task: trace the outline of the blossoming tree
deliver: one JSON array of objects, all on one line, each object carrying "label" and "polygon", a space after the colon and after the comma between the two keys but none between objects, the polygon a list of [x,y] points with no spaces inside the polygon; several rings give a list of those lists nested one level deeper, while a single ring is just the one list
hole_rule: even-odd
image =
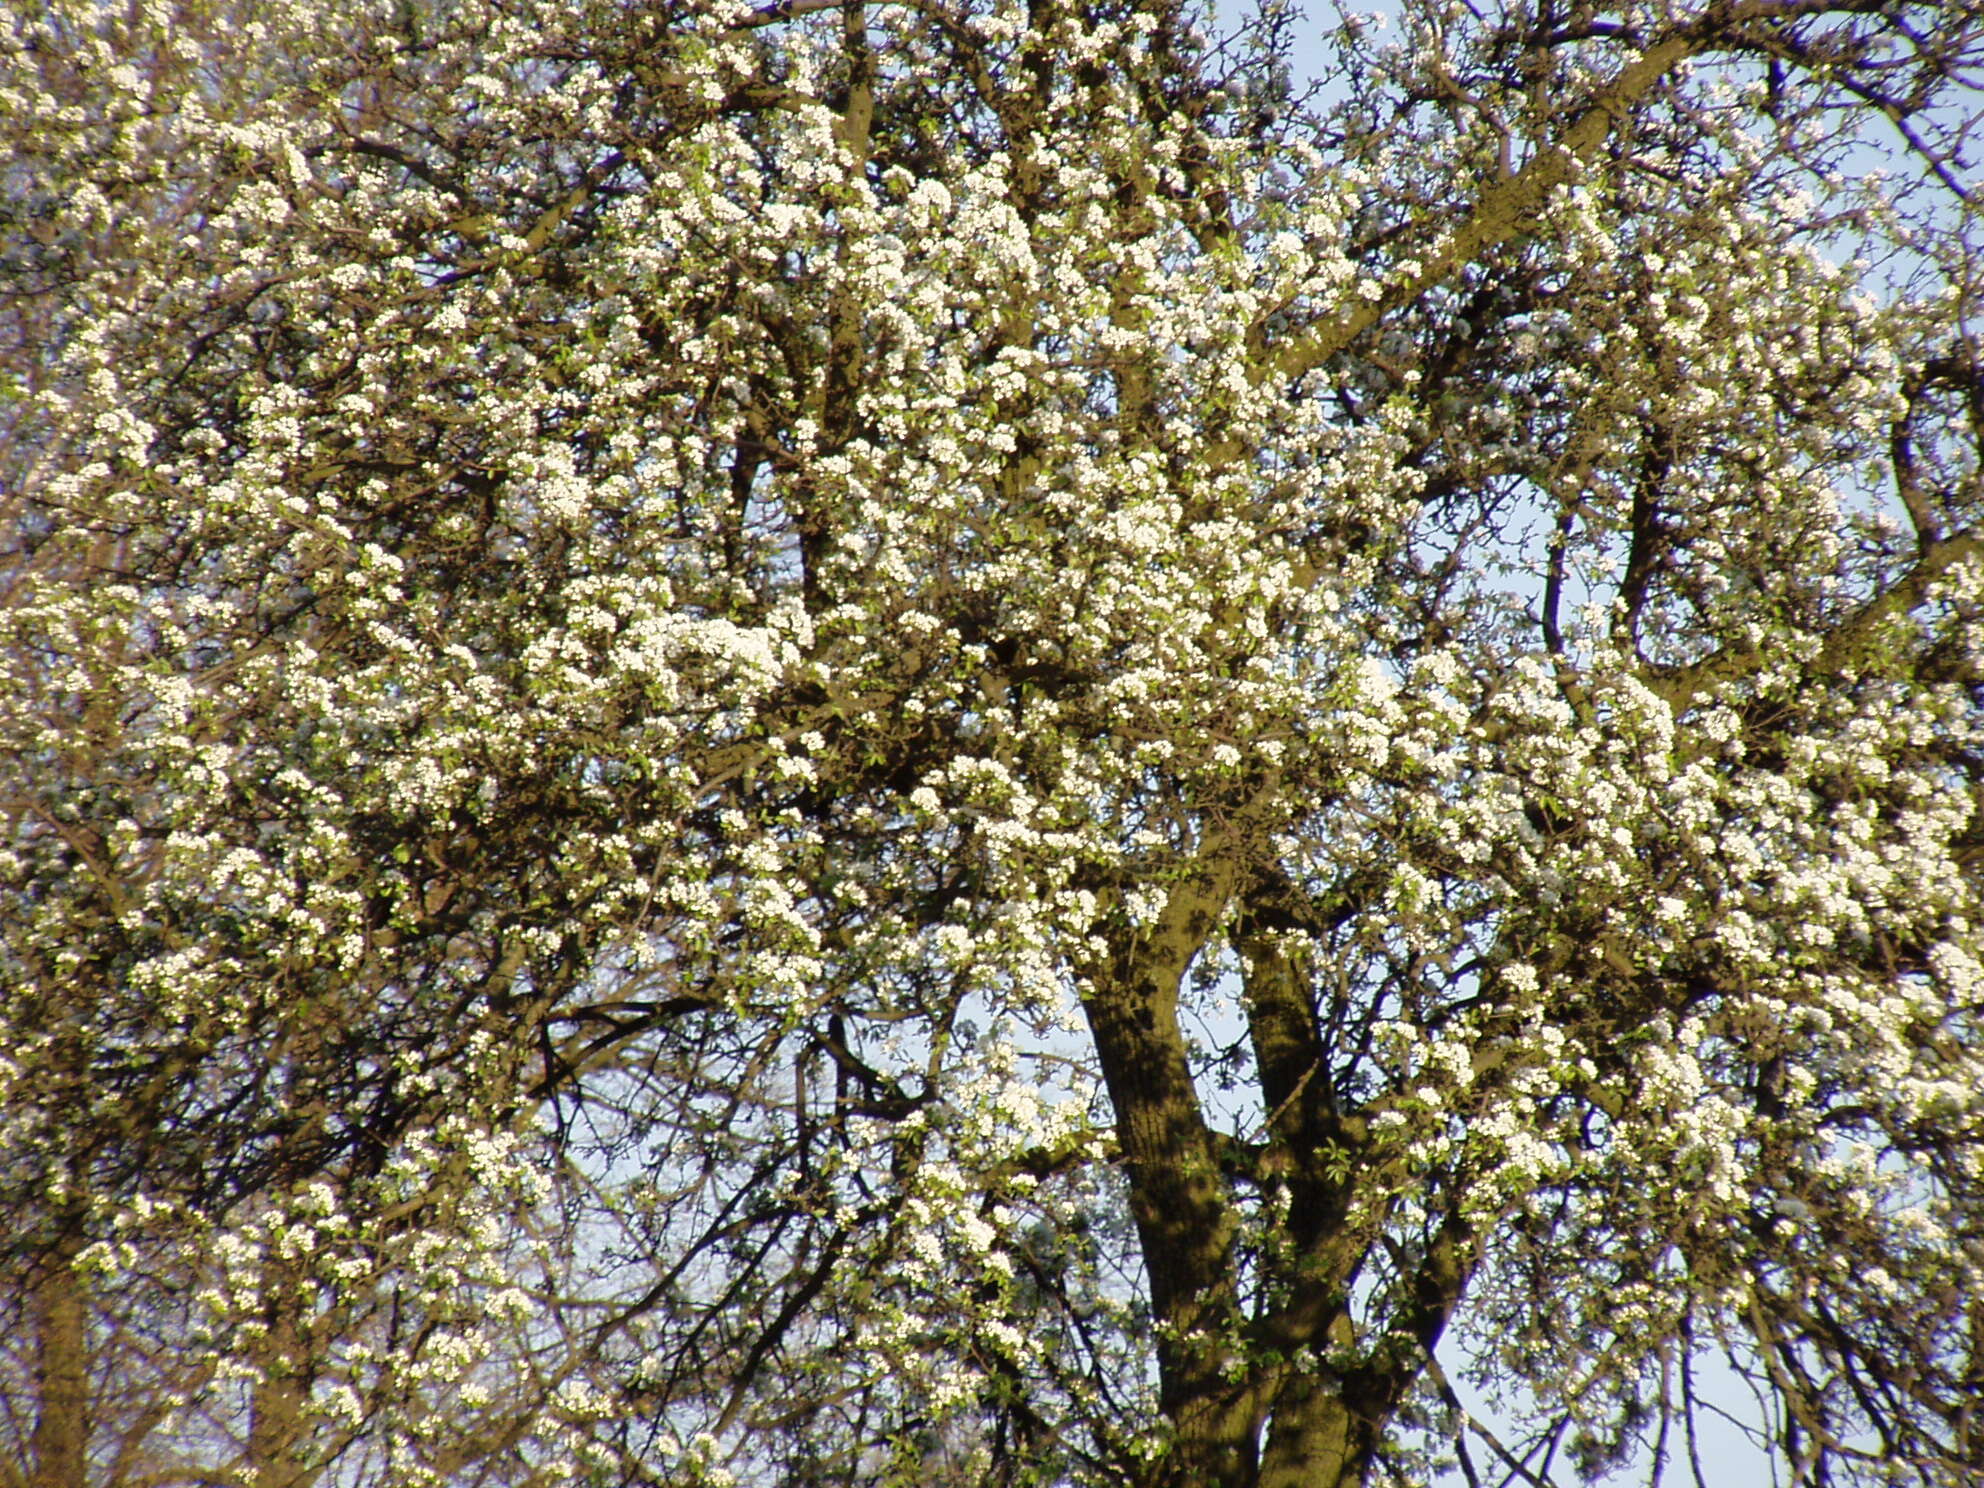
[{"label": "blossoming tree", "polygon": [[1984,486],[1984,262],[1976,235],[1977,12],[1908,0],[1409,1],[1386,21],[1337,17],[1309,92],[1290,81],[1298,17],[1270,6],[1225,40],[1171,0],[669,0],[38,0],[0,32],[0,496],[7,514],[0,571],[0,1208],[2,1484],[607,1483],[1316,1485],[1567,1480],[1631,1461],[1705,1484],[1702,1373],[1718,1355],[1757,1391],[1756,1428],[1795,1482],[1974,1483],[1984,1471]]}]

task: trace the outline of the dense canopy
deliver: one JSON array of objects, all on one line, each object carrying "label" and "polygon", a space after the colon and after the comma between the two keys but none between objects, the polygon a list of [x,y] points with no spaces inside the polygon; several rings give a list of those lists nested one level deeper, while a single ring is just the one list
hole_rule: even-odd
[{"label": "dense canopy", "polygon": [[1621,1464],[1707,1488],[1704,1429],[1737,1375],[1789,1483],[1976,1484],[1984,1462],[1984,254],[1976,219],[1984,17],[1968,5],[1897,0],[1410,0],[1375,18],[1266,9],[1229,28],[1172,0],[33,0],[0,22],[0,1456],[0,1485],[1058,1485],[1219,1488],[1574,1481]]}]

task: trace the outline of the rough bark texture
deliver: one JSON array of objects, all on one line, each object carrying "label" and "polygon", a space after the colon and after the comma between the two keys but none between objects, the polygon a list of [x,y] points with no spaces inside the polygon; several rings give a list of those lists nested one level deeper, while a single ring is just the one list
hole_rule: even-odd
[{"label": "rough bark texture", "polygon": [[297,1488],[312,1476],[297,1454],[304,1437],[303,1410],[308,1386],[302,1361],[306,1356],[289,1299],[283,1297],[271,1310],[262,1366],[263,1374],[253,1393],[247,1460],[255,1488]]},{"label": "rough bark texture", "polygon": [[1359,1419],[1339,1394],[1322,1381],[1311,1376],[1292,1376],[1277,1395],[1272,1422],[1256,1483],[1258,1488],[1351,1488],[1361,1483],[1377,1442],[1375,1423]]},{"label": "rough bark texture", "polygon": [[[1329,1154],[1347,1140],[1336,1115],[1326,1056],[1304,970],[1264,934],[1243,937],[1249,1033],[1269,1114],[1269,1166],[1290,1188],[1289,1237],[1299,1271],[1291,1304],[1263,1330],[1279,1354],[1316,1353],[1351,1326],[1344,1295],[1355,1253],[1344,1236],[1345,1188],[1328,1174]],[[1350,1485],[1361,1482],[1378,1440],[1378,1422],[1359,1417],[1336,1381],[1296,1367],[1282,1374],[1270,1401],[1271,1423],[1257,1481],[1261,1488],[1290,1488],[1307,1484]],[[1257,914],[1248,929],[1265,930]]]},{"label": "rough bark texture", "polygon": [[31,1488],[86,1488],[89,1423],[88,1354],[86,1300],[83,1286],[72,1265],[81,1245],[72,1234],[50,1252],[32,1284],[32,1314],[36,1331],[36,1407]]},{"label": "rough bark texture", "polygon": [[1225,899],[1225,885],[1211,875],[1173,889],[1165,911],[1147,935],[1119,948],[1085,1003],[1112,1102],[1159,1333],[1160,1406],[1175,1432],[1175,1447],[1161,1466],[1158,1483],[1226,1488],[1254,1481],[1257,1425],[1246,1385],[1229,1377],[1240,1320],[1233,1253],[1237,1222],[1218,1165],[1217,1147],[1194,1090],[1177,1013],[1179,986]]}]

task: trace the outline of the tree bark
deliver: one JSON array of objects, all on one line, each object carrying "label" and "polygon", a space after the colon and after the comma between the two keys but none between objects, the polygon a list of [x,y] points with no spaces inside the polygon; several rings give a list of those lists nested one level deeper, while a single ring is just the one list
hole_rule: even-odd
[{"label": "tree bark", "polygon": [[1346,1186],[1330,1174],[1329,1152],[1350,1142],[1336,1113],[1336,1102],[1306,970],[1274,938],[1251,910],[1241,926],[1249,1032],[1267,1110],[1268,1163],[1289,1187],[1287,1239],[1297,1273],[1288,1279],[1290,1302],[1275,1319],[1268,1344],[1286,1360],[1271,1399],[1270,1425],[1255,1488],[1351,1488],[1362,1483],[1377,1449],[1381,1422],[1349,1401],[1340,1382],[1315,1359],[1333,1342],[1350,1342],[1352,1325],[1345,1294],[1358,1249],[1345,1233]]},{"label": "tree bark", "polygon": [[306,1383],[301,1363],[303,1353],[288,1297],[271,1310],[261,1365],[262,1373],[253,1390],[249,1428],[248,1465],[254,1488],[296,1488],[307,1476],[296,1454],[302,1436]]},{"label": "tree bark", "polygon": [[1239,1348],[1242,1323],[1233,1250],[1239,1224],[1218,1166],[1217,1147],[1197,1098],[1177,1014],[1179,986],[1225,903],[1229,886],[1210,871],[1197,881],[1175,886],[1157,924],[1117,945],[1107,966],[1097,967],[1084,1004],[1113,1108],[1157,1327],[1161,1407],[1174,1438],[1151,1479],[1158,1488],[1250,1488],[1258,1465],[1258,1421]]},{"label": "tree bark", "polygon": [[36,1334],[36,1416],[32,1442],[32,1488],[86,1488],[89,1418],[87,1304],[84,1286],[73,1265],[82,1243],[72,1228],[45,1258],[31,1285],[31,1313]]},{"label": "tree bark", "polygon": [[1359,1416],[1332,1383],[1315,1374],[1291,1374],[1277,1394],[1256,1488],[1359,1488],[1374,1454],[1378,1441],[1377,1423]]}]

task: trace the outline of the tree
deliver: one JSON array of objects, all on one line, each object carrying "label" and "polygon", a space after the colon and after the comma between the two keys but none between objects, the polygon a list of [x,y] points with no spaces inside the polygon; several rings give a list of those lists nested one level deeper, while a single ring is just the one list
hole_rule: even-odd
[{"label": "tree", "polygon": [[[1699,1364],[1719,1352],[1754,1384],[1791,1481],[1960,1484],[1984,1473],[1984,639],[1982,258],[1971,167],[1982,22],[1968,7],[1875,0],[1405,6],[1390,22],[1343,16],[1307,94],[1291,84],[1296,16],[1272,5],[1216,45],[1170,1],[685,4],[43,0],[6,23],[4,197],[4,1014],[0,1067],[9,1447],[33,1483],[596,1482],[1294,1484],[1565,1479],[1640,1458],[1701,1481]],[[1462,1409],[1463,1374],[1536,1432],[1507,1442]]]}]

